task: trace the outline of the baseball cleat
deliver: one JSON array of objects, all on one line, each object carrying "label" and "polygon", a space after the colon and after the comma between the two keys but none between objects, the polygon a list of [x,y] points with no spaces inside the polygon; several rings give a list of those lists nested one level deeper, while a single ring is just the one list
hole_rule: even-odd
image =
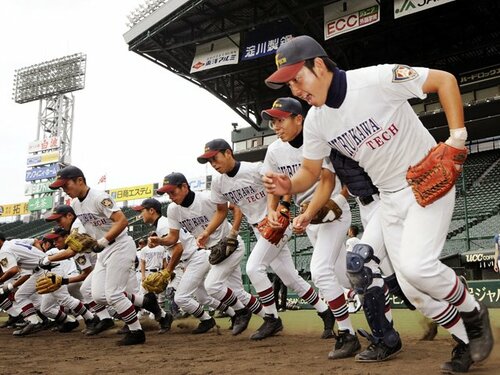
[{"label": "baseball cleat", "polygon": [[453,348],[451,361],[445,363],[441,365],[441,372],[446,374],[463,373],[468,372],[469,369],[473,362],[471,358],[470,349],[469,345],[466,344],[455,336],[452,335],[453,339],[457,342],[457,345]]},{"label": "baseball cleat", "polygon": [[207,332],[211,329],[216,326],[216,324],[215,320],[211,317],[210,319],[206,320],[201,320],[197,328],[192,331],[192,334],[202,334]]},{"label": "baseball cleat", "polygon": [[336,340],[333,350],[329,352],[328,357],[330,359],[338,359],[351,357],[355,355],[361,348],[359,340],[356,334],[352,334],[347,330],[339,330],[338,334],[335,336]]},{"label": "baseball cleat", "polygon": [[476,307],[472,312],[461,312],[461,314],[469,340],[470,352],[471,357],[474,362],[479,362],[485,360],[492,351],[494,342],[490,323],[488,309],[482,302],[478,302],[480,307],[479,312]]},{"label": "baseball cleat", "polygon": [[39,331],[43,329],[43,324],[41,323],[31,323],[31,322],[21,329],[13,331],[13,336],[19,337],[28,335]]},{"label": "baseball cleat", "polygon": [[322,339],[327,339],[332,338],[334,337],[333,330],[335,322],[335,318],[330,308],[326,308],[328,309],[323,312],[317,312],[318,316],[320,316],[323,321],[324,325],[324,330],[321,336]]},{"label": "baseball cleat", "polygon": [[20,314],[17,316],[15,316],[9,315],[7,322],[6,320],[1,326],[0,324],[0,328],[11,328],[15,327],[15,324],[23,319],[22,315]]},{"label": "baseball cleat", "polygon": [[130,332],[130,327],[129,329],[128,325],[124,325],[124,326],[116,331],[117,334],[128,334],[126,333]]},{"label": "baseball cleat", "polygon": [[115,324],[112,318],[106,318],[101,320],[100,320],[96,323],[94,327],[88,328],[85,334],[85,335],[89,336],[96,335],[108,329],[112,328]]},{"label": "baseball cleat", "polygon": [[280,317],[275,317],[272,315],[265,314],[267,315],[263,318],[264,322],[261,326],[250,338],[252,340],[261,340],[274,335],[279,332],[283,330],[283,326]]},{"label": "baseball cleat", "polygon": [[161,334],[162,334],[170,330],[173,320],[174,320],[172,314],[171,314],[168,312],[166,312],[166,316],[161,318],[159,322],[160,324],[160,329],[158,333]]},{"label": "baseball cleat", "polygon": [[76,320],[74,321],[68,321],[61,324],[58,330],[58,331],[62,333],[66,333],[70,332],[75,329],[79,326],[79,322]]},{"label": "baseball cleat", "polygon": [[248,326],[252,316],[252,312],[247,308],[242,308],[244,309],[236,310],[235,312],[234,321],[232,321],[232,335],[237,335],[241,333],[246,330]]},{"label": "baseball cleat", "polygon": [[145,337],[144,331],[142,329],[140,330],[129,331],[121,340],[120,339],[117,343],[118,346],[124,346],[142,344],[144,343],[146,338]]},{"label": "baseball cleat", "polygon": [[367,349],[359,353],[355,357],[355,362],[380,362],[388,360],[396,356],[402,349],[402,343],[400,338],[394,347],[389,347],[381,340],[377,342],[373,342],[369,345]]}]

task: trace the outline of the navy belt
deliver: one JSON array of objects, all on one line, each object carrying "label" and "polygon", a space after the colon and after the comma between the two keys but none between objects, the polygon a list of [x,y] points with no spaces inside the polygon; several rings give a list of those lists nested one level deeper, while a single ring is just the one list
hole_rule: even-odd
[{"label": "navy belt", "polygon": [[152,268],[154,269],[146,269],[146,271],[153,272],[158,272],[158,269],[156,268]]},{"label": "navy belt", "polygon": [[[363,206],[365,206],[373,202],[374,201],[374,197],[375,196],[372,195],[368,196],[358,197],[360,202]],[[377,193],[376,195],[378,195]]]}]

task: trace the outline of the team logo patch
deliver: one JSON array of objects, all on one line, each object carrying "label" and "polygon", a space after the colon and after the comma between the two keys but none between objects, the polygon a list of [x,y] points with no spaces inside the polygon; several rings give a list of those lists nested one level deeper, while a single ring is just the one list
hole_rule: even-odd
[{"label": "team logo patch", "polygon": [[412,68],[406,65],[397,65],[393,70],[393,77],[392,81],[395,82],[404,82],[412,80],[418,77],[418,74],[415,69]]},{"label": "team logo patch", "polygon": [[0,260],[0,264],[2,267],[6,267],[8,265],[8,261],[7,258],[4,258]]},{"label": "team logo patch", "polygon": [[80,265],[84,265],[86,263],[86,259],[85,256],[81,256],[77,258],[76,257],[76,262]]},{"label": "team logo patch", "polygon": [[108,208],[112,208],[114,204],[112,200],[108,198],[105,198],[105,199],[101,201],[101,203],[104,207]]}]

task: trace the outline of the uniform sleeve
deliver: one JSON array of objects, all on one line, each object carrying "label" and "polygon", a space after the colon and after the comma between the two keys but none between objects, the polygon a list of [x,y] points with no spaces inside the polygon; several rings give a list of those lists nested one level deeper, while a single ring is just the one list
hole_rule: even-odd
[{"label": "uniform sleeve", "polygon": [[218,204],[222,204],[228,202],[228,200],[222,195],[221,188],[222,181],[220,175],[218,175],[212,180],[211,193],[211,198],[210,198],[214,203]]},{"label": "uniform sleeve", "polygon": [[272,144],[268,147],[268,148],[263,162],[261,168],[261,174],[263,175],[268,172],[278,172],[278,170],[276,164],[274,160],[274,156]]},{"label": "uniform sleeve", "polygon": [[312,107],[306,117],[304,124],[304,131],[303,158],[311,160],[321,160],[330,156],[331,148],[320,132],[321,127],[326,125],[320,123],[320,117],[316,113]]},{"label": "uniform sleeve", "polygon": [[87,233],[87,232],[83,224],[82,223],[79,219],[76,219],[73,223],[71,227],[71,230],[77,230],[78,233]]},{"label": "uniform sleeve", "polygon": [[377,65],[379,82],[383,90],[383,94],[390,100],[405,101],[412,98],[416,98],[425,99],[427,95],[421,90],[427,78],[429,70],[428,68],[415,67],[399,64],[385,65]]},{"label": "uniform sleeve", "polygon": [[171,228],[176,230],[180,230],[181,226],[179,221],[178,208],[176,204],[172,203],[168,205],[167,212],[168,224],[169,228]]},{"label": "uniform sleeve", "polygon": [[120,209],[116,204],[109,194],[105,193],[107,192],[102,192],[98,197],[97,201],[96,202],[97,207],[96,207],[98,212],[102,213],[105,217],[110,218],[113,213],[119,211],[120,211]]},{"label": "uniform sleeve", "polygon": [[330,172],[335,173],[335,171],[332,163],[330,159],[331,158],[324,158],[323,161],[322,168],[325,169],[329,170]]}]

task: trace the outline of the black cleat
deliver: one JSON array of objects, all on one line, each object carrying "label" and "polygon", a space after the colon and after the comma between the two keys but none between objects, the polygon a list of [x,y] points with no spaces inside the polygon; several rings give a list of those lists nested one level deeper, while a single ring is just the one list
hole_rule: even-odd
[{"label": "black cleat", "polygon": [[162,311],[158,303],[156,295],[151,292],[144,295],[144,297],[142,307],[147,310],[154,314],[155,318],[156,321],[160,321]]},{"label": "black cleat", "polygon": [[1,325],[0,324],[0,328],[14,328],[16,323],[22,320],[23,318],[21,314],[20,314],[17,316],[13,316],[9,314],[8,320],[6,321]]},{"label": "black cleat", "polygon": [[170,330],[173,320],[174,320],[172,314],[171,314],[168,312],[166,312],[166,316],[161,318],[159,321],[160,327],[159,334],[162,334]]},{"label": "black cleat", "polygon": [[338,335],[335,336],[336,342],[333,349],[329,352],[328,357],[330,359],[338,359],[351,357],[355,355],[361,348],[359,340],[357,336],[350,333],[349,330],[339,330]]},{"label": "black cleat", "polygon": [[259,329],[249,338],[252,340],[261,340],[274,335],[279,332],[283,330],[283,326],[280,317],[275,317],[272,315],[265,314],[267,315],[263,318],[264,322]]},{"label": "black cleat", "polygon": [[388,360],[396,356],[402,349],[402,343],[400,337],[394,346],[390,347],[384,343],[381,339],[378,339],[368,334],[368,336],[364,336],[371,342],[367,349],[359,353],[355,357],[355,362],[380,362]]},{"label": "black cleat", "polygon": [[492,351],[494,342],[487,307],[482,302],[478,302],[480,306],[479,312],[476,307],[472,312],[461,312],[461,314],[469,340],[470,352],[471,357],[474,362],[479,362],[485,360]]},{"label": "black cleat", "polygon": [[112,318],[104,318],[106,319],[99,320],[95,326],[91,328],[87,329],[85,335],[90,336],[96,335],[100,333],[113,327],[114,327],[115,324]]},{"label": "black cleat", "polygon": [[87,331],[94,329],[96,325],[99,321],[99,317],[95,316],[93,318],[85,320],[85,327],[82,331],[83,335],[87,333]]},{"label": "black cleat", "polygon": [[457,345],[453,348],[451,361],[445,363],[441,365],[441,372],[446,374],[463,373],[468,372],[469,368],[473,363],[470,352],[470,347],[459,339],[456,336],[452,335],[453,339],[457,342]]},{"label": "black cleat", "polygon": [[124,326],[116,331],[117,334],[126,334],[130,332],[130,329],[128,325],[124,325]]},{"label": "black cleat", "polygon": [[146,339],[145,336],[144,332],[141,328],[141,330],[130,331],[120,340],[117,343],[118,346],[124,346],[142,344],[144,343]]},{"label": "black cleat", "polygon": [[74,321],[68,321],[61,324],[58,330],[58,331],[62,333],[66,333],[70,332],[75,329],[79,326],[79,322],[76,320]]},{"label": "black cleat", "polygon": [[248,326],[252,316],[252,312],[247,308],[242,308],[244,309],[236,310],[235,313],[234,320],[232,320],[232,335],[237,335],[241,333],[246,330]]},{"label": "black cleat", "polygon": [[211,329],[216,326],[216,322],[215,322],[214,318],[211,318],[207,320],[201,320],[197,328],[192,331],[192,334],[202,334],[207,332]]},{"label": "black cleat", "polygon": [[317,312],[318,316],[320,316],[323,321],[324,325],[324,330],[321,336],[322,339],[327,339],[332,338],[334,337],[333,330],[335,322],[335,318],[330,308],[326,308],[328,309],[323,312]]},{"label": "black cleat", "polygon": [[25,326],[21,329],[17,330],[13,332],[13,336],[19,337],[28,335],[39,331],[43,329],[43,325],[40,321],[40,323],[32,323],[30,322]]}]

